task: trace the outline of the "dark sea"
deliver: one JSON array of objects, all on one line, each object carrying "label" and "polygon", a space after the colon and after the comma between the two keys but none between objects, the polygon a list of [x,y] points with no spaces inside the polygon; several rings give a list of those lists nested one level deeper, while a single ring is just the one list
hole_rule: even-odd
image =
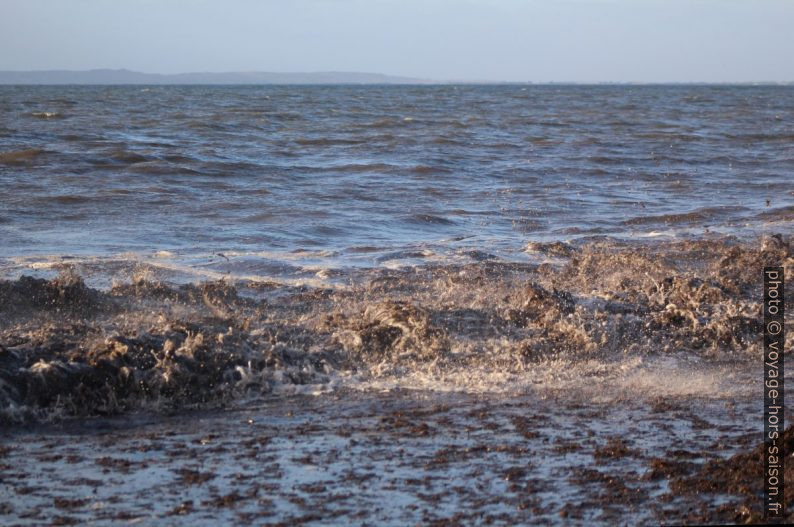
[{"label": "dark sea", "polygon": [[167,256],[165,265],[193,274],[211,271],[280,279],[306,279],[355,267],[391,266],[465,260],[484,254],[520,261],[527,242],[598,236],[633,238],[698,236],[706,231],[745,234],[760,233],[770,221],[790,221],[794,215],[794,91],[793,87],[715,86],[460,86],[4,87],[0,89],[0,237],[4,269],[64,256],[93,261]]},{"label": "dark sea", "polygon": [[[696,524],[758,521],[763,513],[756,449],[762,438],[762,269],[776,265],[794,277],[794,86],[605,85],[311,86],[0,86],[0,523],[26,525],[82,523],[348,525]],[[794,327],[786,321],[786,350],[792,350]]]}]

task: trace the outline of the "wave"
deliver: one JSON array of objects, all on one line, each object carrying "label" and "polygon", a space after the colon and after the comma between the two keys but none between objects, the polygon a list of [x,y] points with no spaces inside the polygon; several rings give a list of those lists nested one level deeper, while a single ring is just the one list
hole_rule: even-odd
[{"label": "wave", "polygon": [[[273,394],[288,387],[421,387],[470,391],[524,390],[564,383],[570,389],[592,388],[599,381],[641,387],[640,394],[685,390],[693,356],[702,364],[736,364],[741,369],[758,360],[761,322],[759,270],[766,265],[783,265],[791,273],[794,258],[788,238],[774,235],[746,245],[730,239],[699,240],[646,244],[600,240],[570,244],[559,242],[532,245],[529,250],[559,257],[555,263],[510,263],[487,256],[473,262],[366,271],[347,287],[295,286],[232,279],[177,285],[139,277],[103,290],[89,287],[64,263],[62,274],[51,280],[27,277],[0,282],[0,415],[7,421],[74,415],[117,414],[152,406],[163,409],[224,405],[244,396]],[[663,386],[660,375],[637,375],[637,365],[651,357],[681,360],[679,384]]]},{"label": "wave", "polygon": [[376,163],[360,163],[340,164],[314,168],[314,170],[336,172],[361,173],[371,172],[378,173],[383,173],[395,170],[400,166],[392,164],[374,162]]},{"label": "wave", "polygon": [[634,217],[623,221],[622,225],[636,225],[659,224],[674,225],[700,223],[707,221],[712,221],[717,218],[732,216],[737,218],[739,214],[748,210],[746,207],[713,207],[711,208],[704,208],[684,213],[659,215],[651,215]]},{"label": "wave", "polygon": [[58,112],[44,111],[37,111],[30,114],[33,117],[41,119],[63,119],[64,115]]},{"label": "wave", "polygon": [[794,134],[790,133],[750,133],[746,134],[727,134],[725,138],[738,142],[771,142],[794,143]]},{"label": "wave", "polygon": [[21,165],[27,165],[32,163],[45,153],[42,149],[32,148],[31,149],[27,149],[12,151],[0,152],[0,165],[16,166]]},{"label": "wave", "polygon": [[437,166],[438,165],[417,165],[410,167],[409,171],[416,174],[428,174],[451,173],[452,171],[450,168]]},{"label": "wave", "polygon": [[155,159],[152,157],[143,155],[137,152],[120,149],[111,153],[110,158],[114,161],[126,164],[132,164],[150,162]]},{"label": "wave", "polygon": [[139,174],[156,175],[201,175],[201,171],[182,165],[174,164],[163,161],[152,160],[148,161],[138,162],[128,165],[125,169],[127,171]]},{"label": "wave", "polygon": [[40,200],[45,203],[53,203],[61,205],[69,205],[89,203],[99,201],[102,199],[95,196],[91,196],[71,194],[61,195],[43,198]]},{"label": "wave", "polygon": [[454,221],[441,216],[426,213],[424,214],[414,214],[406,217],[406,220],[411,223],[422,225],[436,225],[451,226],[457,224]]},{"label": "wave", "polygon": [[756,219],[761,219],[773,221],[775,220],[780,221],[790,221],[794,220],[794,204],[789,206],[771,208],[760,213],[755,216]]},{"label": "wave", "polygon": [[320,146],[353,145],[367,144],[370,141],[367,139],[335,138],[321,137],[323,138],[299,138],[295,140],[295,143],[303,146]]}]

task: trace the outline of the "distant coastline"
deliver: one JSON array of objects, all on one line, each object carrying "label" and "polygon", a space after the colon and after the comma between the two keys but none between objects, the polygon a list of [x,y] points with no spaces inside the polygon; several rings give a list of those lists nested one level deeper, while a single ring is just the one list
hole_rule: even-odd
[{"label": "distant coastline", "polygon": [[235,85],[283,84],[431,84],[435,81],[416,78],[395,76],[373,73],[347,72],[308,72],[304,73],[252,72],[201,73],[159,74],[145,73],[123,69],[96,69],[84,71],[60,70],[30,71],[0,71],[0,84],[9,85],[67,85],[71,84],[112,85],[138,84],[143,85]]},{"label": "distant coastline", "polygon": [[794,86],[794,81],[786,82],[763,81],[747,82],[650,82],[616,81],[585,82],[569,81],[505,81],[466,79],[451,79],[443,80],[408,77],[362,72],[263,72],[259,71],[241,72],[196,72],[172,74],[145,73],[126,69],[93,69],[84,70],[0,71],[0,85],[318,85],[329,84],[352,85],[428,85],[471,84],[494,85],[685,85],[774,86]]}]

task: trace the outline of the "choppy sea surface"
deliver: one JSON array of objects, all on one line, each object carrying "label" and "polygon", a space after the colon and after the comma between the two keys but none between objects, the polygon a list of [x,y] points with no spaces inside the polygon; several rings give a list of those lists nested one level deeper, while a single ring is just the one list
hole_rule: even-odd
[{"label": "choppy sea surface", "polygon": [[199,274],[213,272],[283,279],[307,279],[350,268],[470,259],[484,253],[520,260],[527,241],[600,235],[627,237],[693,235],[705,232],[759,232],[768,221],[790,221],[794,212],[794,91],[791,87],[715,86],[483,86],[57,87],[5,86],[0,88],[0,235],[4,269],[53,257],[165,259],[161,265]]},{"label": "choppy sea surface", "polygon": [[[762,268],[775,265],[794,277],[794,88],[789,86],[111,86],[0,86],[0,388],[0,519],[10,524],[149,522],[187,525],[263,521],[287,524],[629,524],[744,522],[762,519],[758,451],[743,452],[761,440]],[[794,327],[786,321],[786,350],[794,346]]]}]

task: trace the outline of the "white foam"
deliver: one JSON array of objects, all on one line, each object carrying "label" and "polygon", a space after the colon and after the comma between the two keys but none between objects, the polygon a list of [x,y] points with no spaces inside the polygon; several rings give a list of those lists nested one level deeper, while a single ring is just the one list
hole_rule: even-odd
[{"label": "white foam", "polygon": [[[753,394],[752,372],[748,372],[746,366],[736,365],[731,366],[695,365],[678,359],[630,357],[618,362],[597,359],[573,362],[562,359],[551,360],[531,365],[523,371],[509,371],[482,367],[440,368],[417,368],[402,372],[379,374],[378,367],[373,368],[374,376],[357,376],[346,384],[360,390],[388,391],[396,389],[421,390],[450,393],[494,394],[515,395],[550,390],[584,395],[596,402],[607,402],[627,396],[636,399],[664,397],[691,397],[720,398],[734,396],[748,396]],[[390,364],[383,364],[383,371],[389,371]]]}]

